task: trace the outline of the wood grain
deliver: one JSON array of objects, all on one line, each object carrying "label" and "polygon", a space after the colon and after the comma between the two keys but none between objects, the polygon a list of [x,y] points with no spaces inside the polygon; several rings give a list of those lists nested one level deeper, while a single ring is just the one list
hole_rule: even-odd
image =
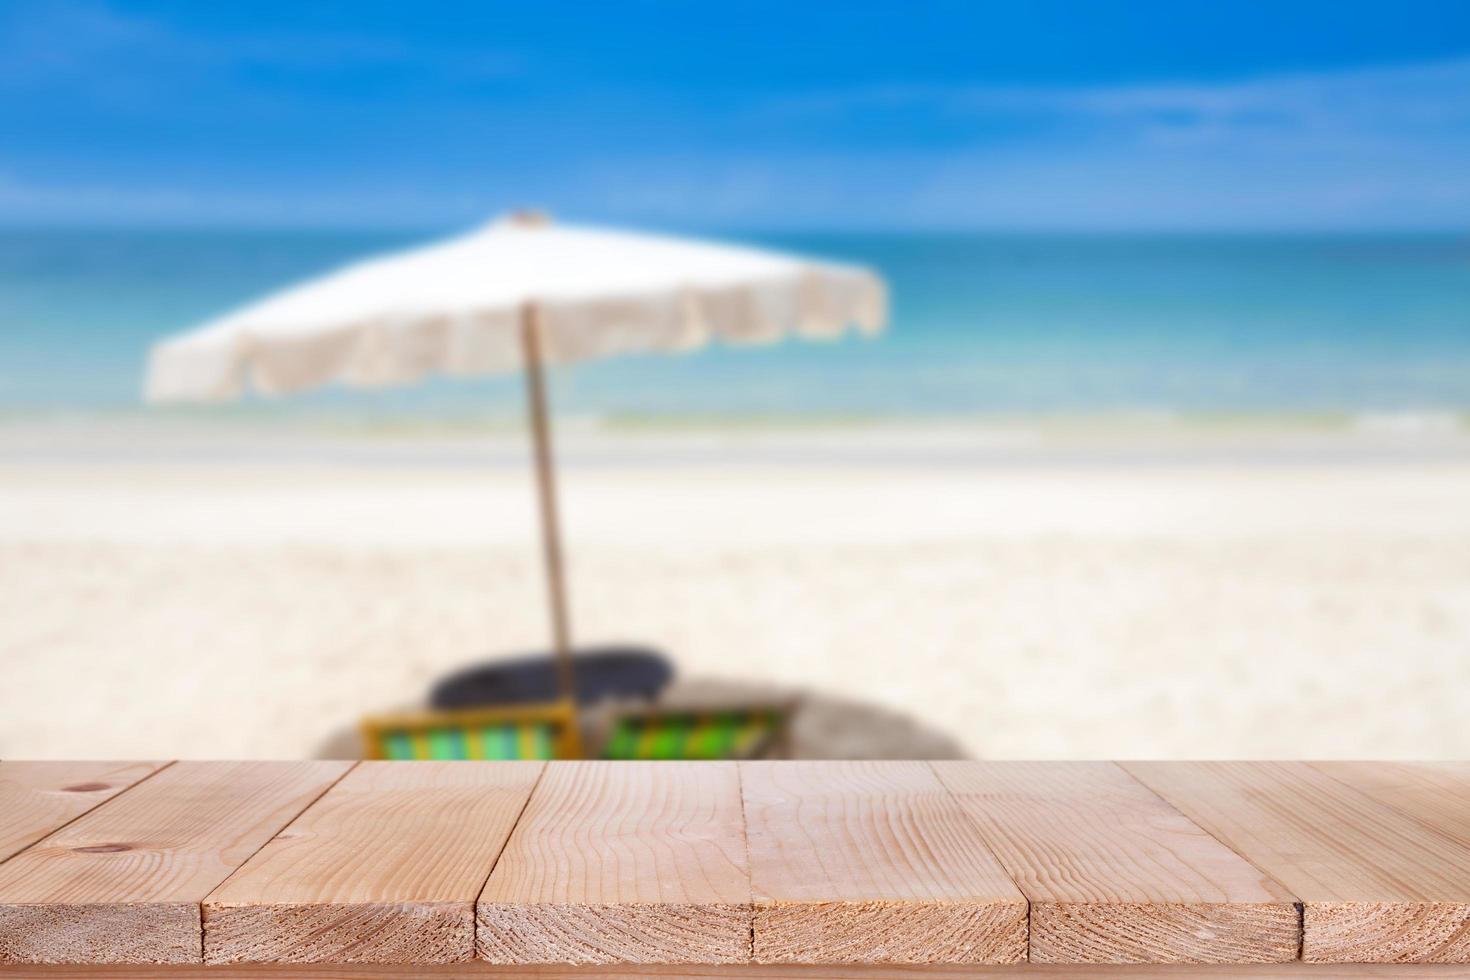
[{"label": "wood grain", "polygon": [[970,819],[925,762],[747,762],[740,764],[754,904],[753,958],[762,962],[847,963],[1010,963],[1026,959],[1027,907],[1025,899],[980,840]]},{"label": "wood grain", "polygon": [[542,772],[541,762],[364,762],[352,771],[207,897],[203,906],[205,962],[320,962],[447,963],[474,959],[475,902]]},{"label": "wood grain", "polygon": [[1463,843],[1470,844],[1470,763],[1458,762],[1318,762],[1310,765],[1358,791]]},{"label": "wood grain", "polygon": [[1287,961],[1297,957],[1299,921],[1292,895],[1111,763],[998,763],[938,762],[934,769],[975,818],[982,836],[1031,902],[1030,960],[1053,963],[1253,963]]},{"label": "wood grain", "polygon": [[0,863],[160,769],[164,762],[68,761],[0,761]]},{"label": "wood grain", "polygon": [[1385,980],[1470,980],[1470,967],[1436,964],[1370,965],[1366,964],[1168,965],[1051,965],[1047,964],[981,965],[811,965],[799,964],[583,966],[543,965],[508,966],[474,962],[449,965],[395,965],[343,964],[332,965],[242,964],[222,966],[45,966],[24,968],[24,973],[0,964],[0,978],[34,980],[604,980],[651,977],[666,980],[897,980]]},{"label": "wood grain", "polygon": [[1470,959],[1470,848],[1302,763],[1129,763],[1127,768],[1184,812],[1291,889],[1304,903],[1303,958],[1310,962],[1391,962],[1413,960],[1463,963]]},{"label": "wood grain", "polygon": [[180,761],[94,809],[0,865],[0,962],[186,963],[201,960],[200,900],[348,769],[349,763],[303,762],[206,763]]},{"label": "wood grain", "polygon": [[497,963],[680,963],[741,962],[750,956],[750,897],[738,772],[734,762],[552,762],[548,767],[479,900],[477,940],[481,958]]}]

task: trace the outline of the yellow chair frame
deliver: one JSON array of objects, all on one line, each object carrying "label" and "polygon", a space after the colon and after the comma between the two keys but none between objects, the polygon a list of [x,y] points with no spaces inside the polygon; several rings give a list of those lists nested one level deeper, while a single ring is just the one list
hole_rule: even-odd
[{"label": "yellow chair frame", "polygon": [[429,758],[428,739],[431,731],[476,729],[488,726],[506,726],[523,727],[543,725],[552,729],[552,757],[559,759],[582,758],[582,742],[573,705],[567,700],[541,704],[457,710],[422,710],[368,716],[361,721],[360,728],[366,759],[386,759],[385,740],[389,734],[406,733],[415,745],[414,759]]}]

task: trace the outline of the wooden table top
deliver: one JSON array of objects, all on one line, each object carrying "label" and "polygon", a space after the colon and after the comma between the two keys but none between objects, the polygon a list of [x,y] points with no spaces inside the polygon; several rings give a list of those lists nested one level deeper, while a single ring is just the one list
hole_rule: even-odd
[{"label": "wooden table top", "polygon": [[[415,976],[609,975],[910,976],[941,976],[1466,976],[1465,967],[1313,968],[1304,964],[1470,964],[1470,763],[556,762],[28,762],[0,761],[0,976]],[[1155,972],[1108,973],[1096,964],[1150,965]]]}]

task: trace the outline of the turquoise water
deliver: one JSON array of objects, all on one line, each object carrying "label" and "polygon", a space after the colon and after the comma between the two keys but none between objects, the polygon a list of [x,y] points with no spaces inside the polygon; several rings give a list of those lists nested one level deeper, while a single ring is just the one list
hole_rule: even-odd
[{"label": "turquoise water", "polygon": [[[1470,236],[1223,236],[829,235],[746,237],[753,242],[867,263],[885,274],[894,293],[891,331],[877,339],[630,358],[581,365],[558,372],[555,393],[559,409],[608,415],[842,415],[1113,410],[1252,411],[1462,410],[1470,407]],[[135,407],[148,343],[280,286],[365,254],[415,243],[421,236],[355,232],[0,231],[0,409]],[[291,401],[292,406],[359,412],[495,412],[516,410],[521,394],[516,379],[489,379],[369,393],[331,392]]]}]

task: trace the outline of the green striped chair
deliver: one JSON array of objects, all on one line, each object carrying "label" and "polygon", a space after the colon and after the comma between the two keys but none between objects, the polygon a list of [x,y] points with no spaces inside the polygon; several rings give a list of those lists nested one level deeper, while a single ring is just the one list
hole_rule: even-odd
[{"label": "green striped chair", "polygon": [[773,705],[756,708],[682,709],[657,708],[625,714],[615,719],[602,753],[603,758],[613,760],[700,760],[762,757],[784,740],[789,711]]},{"label": "green striped chair", "polygon": [[414,712],[373,716],[363,719],[361,727],[365,758],[393,760],[537,760],[580,757],[580,739],[570,704],[557,703],[506,708]]}]

